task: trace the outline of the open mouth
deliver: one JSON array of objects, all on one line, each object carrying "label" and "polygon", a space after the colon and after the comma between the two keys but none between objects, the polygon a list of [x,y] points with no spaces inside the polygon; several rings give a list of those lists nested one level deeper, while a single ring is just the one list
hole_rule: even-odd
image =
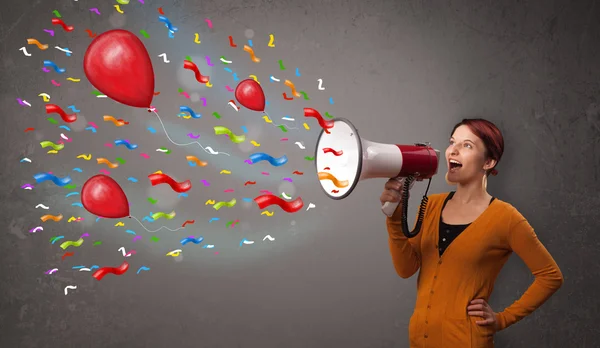
[{"label": "open mouth", "polygon": [[451,171],[455,171],[462,167],[462,164],[459,162],[455,160],[450,160],[449,163],[449,170]]}]

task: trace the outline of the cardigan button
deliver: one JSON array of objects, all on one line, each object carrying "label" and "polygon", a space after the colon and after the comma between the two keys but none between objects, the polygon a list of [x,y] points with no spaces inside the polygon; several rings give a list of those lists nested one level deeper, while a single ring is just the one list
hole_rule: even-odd
[{"label": "cardigan button", "polygon": [[425,333],[424,338],[428,338],[428,335],[426,334]]}]

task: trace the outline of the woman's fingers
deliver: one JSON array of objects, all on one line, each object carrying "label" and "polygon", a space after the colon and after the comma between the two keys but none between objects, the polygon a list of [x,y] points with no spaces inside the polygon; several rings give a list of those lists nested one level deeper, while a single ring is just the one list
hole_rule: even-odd
[{"label": "woman's fingers", "polygon": [[391,190],[400,191],[402,187],[402,183],[394,179],[391,179],[386,182],[385,187],[386,190]]},{"label": "woman's fingers", "polygon": [[486,317],[486,312],[482,311],[469,311],[468,314],[472,316]]},{"label": "woman's fingers", "polygon": [[480,321],[476,321],[476,324],[483,326],[488,325],[490,325],[494,323],[494,320],[492,319],[487,319]]},{"label": "woman's fingers", "polygon": [[484,305],[482,304],[472,304],[474,305],[469,305],[467,308],[467,310],[482,310],[484,309]]}]

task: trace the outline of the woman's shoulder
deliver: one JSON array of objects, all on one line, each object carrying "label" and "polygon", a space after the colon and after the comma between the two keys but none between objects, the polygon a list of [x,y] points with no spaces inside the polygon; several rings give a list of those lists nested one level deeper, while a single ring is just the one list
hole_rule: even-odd
[{"label": "woman's shoulder", "polygon": [[509,222],[512,224],[520,222],[526,219],[516,207],[512,204],[508,202],[495,197],[493,202],[496,207],[496,217]]}]

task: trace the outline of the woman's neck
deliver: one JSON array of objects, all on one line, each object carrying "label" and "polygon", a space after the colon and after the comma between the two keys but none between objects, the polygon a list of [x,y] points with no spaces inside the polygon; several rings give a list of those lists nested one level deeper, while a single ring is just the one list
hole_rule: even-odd
[{"label": "woman's neck", "polygon": [[482,185],[482,179],[468,183],[464,184],[457,184],[456,191],[452,198],[454,200],[462,204],[467,204],[473,202],[477,202],[491,199],[491,197],[488,193],[486,189]]}]

